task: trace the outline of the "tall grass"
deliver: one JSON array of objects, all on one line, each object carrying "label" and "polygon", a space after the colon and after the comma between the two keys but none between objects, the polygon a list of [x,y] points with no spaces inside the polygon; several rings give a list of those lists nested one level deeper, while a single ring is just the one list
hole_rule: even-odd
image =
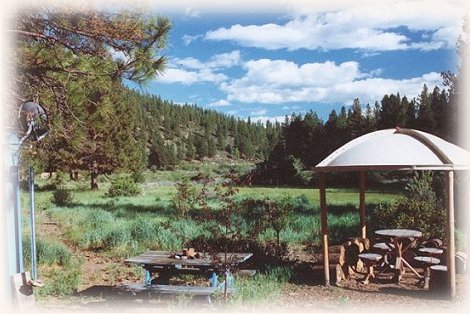
[{"label": "tall grass", "polygon": [[[72,258],[72,254],[70,250],[62,243],[61,243],[56,240],[52,240],[42,237],[38,237],[36,240],[37,264],[42,264],[51,265],[55,264],[63,266],[68,266],[70,263]],[[25,234],[23,238],[23,254],[25,261],[25,267],[27,268],[31,267],[31,240],[29,234]]]},{"label": "tall grass", "polygon": [[81,268],[81,262],[75,259],[73,259],[67,267],[42,267],[42,271],[41,268],[39,272],[43,274],[42,278],[44,282],[44,286],[37,290],[38,296],[42,297],[50,295],[61,296],[69,296],[73,294],[78,288],[81,281],[81,277],[82,273]]},{"label": "tall grass", "polygon": [[[64,227],[67,238],[75,245],[84,249],[95,250],[110,250],[118,248],[120,252],[151,249],[173,250],[182,248],[184,244],[200,236],[210,237],[203,222],[187,218],[179,218],[171,201],[175,192],[174,186],[165,186],[150,190],[145,190],[143,195],[135,197],[126,197],[106,198],[102,192],[76,191],[75,203],[70,206],[51,206],[50,214]],[[316,191],[307,189],[281,188],[250,188],[242,187],[238,196],[238,200],[249,197],[279,199],[287,194],[291,196],[294,212],[288,220],[287,224],[280,234],[281,241],[290,244],[304,244],[319,243],[319,211]],[[328,191],[334,196],[329,204],[330,210],[329,220],[330,236],[333,243],[343,241],[346,237],[358,235],[358,218],[357,212],[358,195],[356,190],[339,190],[333,189]],[[269,228],[258,237],[262,242],[275,240],[275,231]],[[396,197],[392,194],[381,194],[381,201],[390,202]],[[210,200],[210,205],[216,210],[220,209],[218,204]],[[372,198],[377,198],[374,193],[370,193]]]},{"label": "tall grass", "polygon": [[282,294],[284,285],[289,281],[292,275],[292,270],[288,267],[273,267],[275,268],[270,268],[263,274],[258,274],[251,278],[241,278],[235,281],[235,288],[237,292],[233,296],[230,300],[232,305],[253,304],[259,305],[277,302]]}]

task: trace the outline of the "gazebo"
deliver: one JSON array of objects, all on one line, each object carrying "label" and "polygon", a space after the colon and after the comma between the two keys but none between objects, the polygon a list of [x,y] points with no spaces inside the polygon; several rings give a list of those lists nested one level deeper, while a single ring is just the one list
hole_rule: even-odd
[{"label": "gazebo", "polygon": [[447,260],[450,293],[453,298],[456,292],[455,271],[454,206],[454,170],[470,169],[470,152],[431,134],[411,129],[396,128],[395,129],[385,129],[366,134],[351,141],[336,150],[317,165],[314,170],[319,173],[319,183],[321,214],[321,228],[322,236],[325,285],[329,285],[328,234],[327,209],[325,183],[325,176],[326,172],[349,171],[359,172],[360,191],[359,200],[360,224],[360,236],[366,238],[365,191],[366,171],[405,170],[427,170],[444,171],[446,175],[446,202]]}]

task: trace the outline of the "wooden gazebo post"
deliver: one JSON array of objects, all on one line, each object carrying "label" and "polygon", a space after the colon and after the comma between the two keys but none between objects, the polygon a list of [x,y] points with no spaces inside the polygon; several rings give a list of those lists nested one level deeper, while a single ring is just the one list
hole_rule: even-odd
[{"label": "wooden gazebo post", "polygon": [[454,171],[446,171],[446,202],[447,224],[447,240],[448,244],[447,251],[447,263],[448,279],[450,297],[454,298],[456,294],[456,287],[455,264],[455,250],[454,225],[455,221],[454,212]]},{"label": "wooden gazebo post", "polygon": [[329,262],[328,245],[328,234],[327,211],[326,197],[325,182],[325,173],[320,171],[319,176],[319,184],[320,200],[321,222],[322,241],[323,247],[323,262],[325,285],[330,286]]},{"label": "wooden gazebo post", "polygon": [[359,201],[360,221],[360,233],[362,238],[366,238],[367,234],[366,224],[365,193],[365,186],[366,176],[364,171],[360,171],[360,194]]}]

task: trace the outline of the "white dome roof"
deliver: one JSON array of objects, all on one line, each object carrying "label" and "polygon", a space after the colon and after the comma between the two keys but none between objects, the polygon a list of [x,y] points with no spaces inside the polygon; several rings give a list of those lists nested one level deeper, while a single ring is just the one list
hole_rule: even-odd
[{"label": "white dome roof", "polygon": [[470,169],[470,152],[463,149],[438,137],[425,132],[409,129],[404,129],[397,128],[376,131],[359,137],[342,146],[327,157],[314,168],[318,171],[349,171],[372,170],[447,170]]}]

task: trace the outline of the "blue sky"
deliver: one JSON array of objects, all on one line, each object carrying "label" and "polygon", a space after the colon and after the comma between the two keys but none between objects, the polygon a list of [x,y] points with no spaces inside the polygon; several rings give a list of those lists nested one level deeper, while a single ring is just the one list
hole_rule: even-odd
[{"label": "blue sky", "polygon": [[380,101],[384,94],[397,93],[413,98],[419,94],[424,84],[442,87],[440,71],[457,71],[458,61],[455,44],[461,31],[464,2],[438,0],[415,1],[405,0],[364,2],[360,1],[318,1],[313,5],[305,1],[262,1],[252,0],[253,7],[245,2],[231,6],[209,6],[203,0],[199,5],[194,1],[181,1],[170,7],[152,6],[153,11],[171,18],[173,25],[165,52],[168,58],[167,68],[163,75],[155,78],[139,89],[178,103],[189,103],[241,117],[264,121],[268,119],[283,121],[285,115],[314,110],[325,120],[331,110],[350,105],[357,96],[363,105]]}]

